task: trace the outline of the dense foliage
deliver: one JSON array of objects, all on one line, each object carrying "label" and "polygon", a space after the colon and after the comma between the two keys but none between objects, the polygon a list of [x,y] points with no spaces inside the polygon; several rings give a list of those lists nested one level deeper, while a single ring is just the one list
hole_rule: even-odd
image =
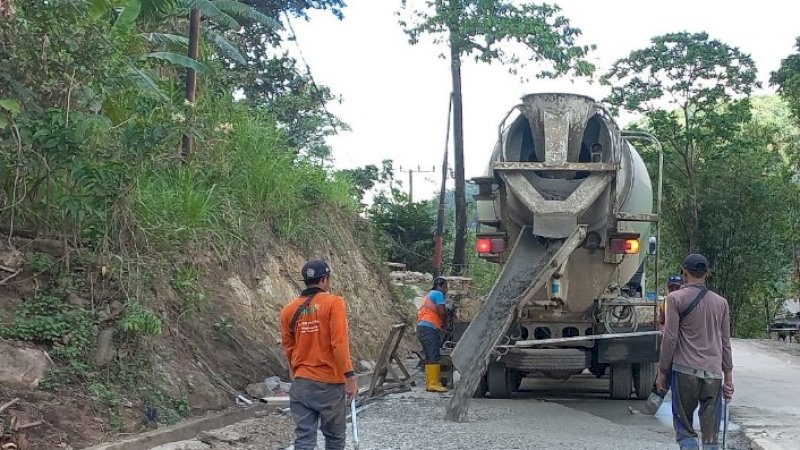
[{"label": "dense foliage", "polygon": [[[213,253],[226,260],[260,237],[305,244],[326,231],[314,226],[316,218],[355,214],[359,199],[350,177],[332,175],[324,164],[330,154],[323,137],[345,126],[326,112],[325,103],[333,99],[329,89],[319,85],[286,54],[276,30],[290,16],[304,18],[308,9],[328,9],[341,16],[342,1],[241,2],[206,0],[59,0],[47,2],[14,2],[12,13],[0,18],[0,225],[7,245],[22,248],[37,285],[10,315],[0,314],[0,337],[30,341],[49,346],[57,366],[41,384],[49,389],[82,380],[90,397],[113,412],[122,408],[121,397],[136,398],[161,411],[160,420],[174,420],[187,412],[185,399],[167,396],[149,366],[157,336],[181,319],[192,319],[208,312],[209,293],[202,287],[202,270],[185,259],[194,252]],[[196,61],[186,58],[188,9],[194,7],[204,10],[200,58]],[[170,285],[179,301],[165,310],[152,304],[156,283]],[[110,364],[97,356],[102,329],[111,330],[118,350]],[[197,102],[183,101],[184,71],[189,66],[199,73]],[[195,135],[195,151],[185,163],[178,158],[182,134]],[[55,244],[56,255],[20,246],[33,236]],[[261,36],[270,36],[258,49],[263,58],[249,52]],[[220,319],[213,329],[221,334],[231,326]]]},{"label": "dense foliage", "polygon": [[[750,56],[703,33],[674,33],[653,38],[651,46],[631,53],[628,57],[617,61],[603,80],[612,84],[612,93],[608,100],[613,106],[644,114],[644,124],[664,145],[664,195],[662,243],[662,258],[667,268],[678,268],[682,257],[689,252],[701,252],[709,257],[712,267],[711,286],[729,299],[732,309],[734,330],[741,336],[763,335],[782,298],[797,294],[792,287],[792,243],[796,234],[799,191],[792,162],[797,150],[797,128],[787,121],[787,106],[774,97],[750,99],[750,93],[758,86],[755,66]],[[646,147],[643,151],[652,175],[658,170],[656,149]]]}]

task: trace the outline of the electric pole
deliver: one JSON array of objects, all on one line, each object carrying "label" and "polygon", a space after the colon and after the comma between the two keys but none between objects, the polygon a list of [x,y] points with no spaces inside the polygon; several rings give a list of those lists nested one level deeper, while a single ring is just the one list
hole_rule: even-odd
[{"label": "electric pole", "polygon": [[412,168],[405,169],[401,166],[397,169],[401,171],[405,170],[407,171],[409,183],[409,202],[413,204],[413,174],[418,173],[427,174],[436,172],[435,166],[430,170],[422,170],[419,165],[416,170]]},{"label": "electric pole", "polygon": [[442,168],[442,175],[437,216],[436,229],[434,236],[435,240],[433,265],[434,271],[434,278],[441,276],[442,272],[443,235],[446,195],[446,185],[448,170],[448,156],[453,100],[452,92],[449,97],[448,117],[447,124],[446,138]]}]

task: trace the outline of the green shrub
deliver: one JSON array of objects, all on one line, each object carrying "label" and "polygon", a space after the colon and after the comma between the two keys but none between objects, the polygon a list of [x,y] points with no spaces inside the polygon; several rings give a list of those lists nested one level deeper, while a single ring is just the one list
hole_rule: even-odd
[{"label": "green shrub", "polygon": [[72,306],[59,297],[37,293],[34,298],[23,301],[17,308],[14,321],[9,328],[0,330],[5,337],[48,345],[52,347],[51,354],[56,357],[68,360],[80,360],[94,343],[94,325],[88,312],[84,308]]},{"label": "green shrub", "polygon": [[157,316],[154,312],[144,306],[136,300],[129,300],[126,305],[126,312],[119,322],[119,328],[123,331],[127,333],[147,335],[160,335],[161,333],[163,324],[161,318]]}]

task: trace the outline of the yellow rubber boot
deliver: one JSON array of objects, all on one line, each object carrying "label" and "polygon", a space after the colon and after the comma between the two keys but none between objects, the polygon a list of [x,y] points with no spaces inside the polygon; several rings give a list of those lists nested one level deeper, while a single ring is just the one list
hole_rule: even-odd
[{"label": "yellow rubber boot", "polygon": [[429,364],[425,366],[426,380],[426,387],[427,391],[434,392],[439,392],[441,393],[448,392],[448,389],[441,384],[441,366],[438,364]]}]

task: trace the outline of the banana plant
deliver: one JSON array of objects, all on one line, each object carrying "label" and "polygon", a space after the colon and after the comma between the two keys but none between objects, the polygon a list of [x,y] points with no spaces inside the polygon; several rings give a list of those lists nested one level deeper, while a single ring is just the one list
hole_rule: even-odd
[{"label": "banana plant", "polygon": [[[248,22],[255,22],[273,28],[280,28],[282,24],[253,7],[235,0],[92,0],[90,7],[94,15],[112,14],[116,18],[113,27],[115,33],[131,34],[137,24],[144,28],[156,28],[168,21],[180,17],[187,17],[191,9],[198,9],[206,20],[213,22],[223,28],[232,31],[238,31]],[[213,45],[219,54],[241,64],[245,64],[245,58],[235,45],[219,33],[205,26],[202,33]],[[141,55],[141,59],[156,58],[180,66],[202,72],[205,68],[202,64],[183,54],[169,51],[153,51]],[[180,35],[158,32],[136,33],[139,38],[152,44],[188,46],[188,38]]]}]

